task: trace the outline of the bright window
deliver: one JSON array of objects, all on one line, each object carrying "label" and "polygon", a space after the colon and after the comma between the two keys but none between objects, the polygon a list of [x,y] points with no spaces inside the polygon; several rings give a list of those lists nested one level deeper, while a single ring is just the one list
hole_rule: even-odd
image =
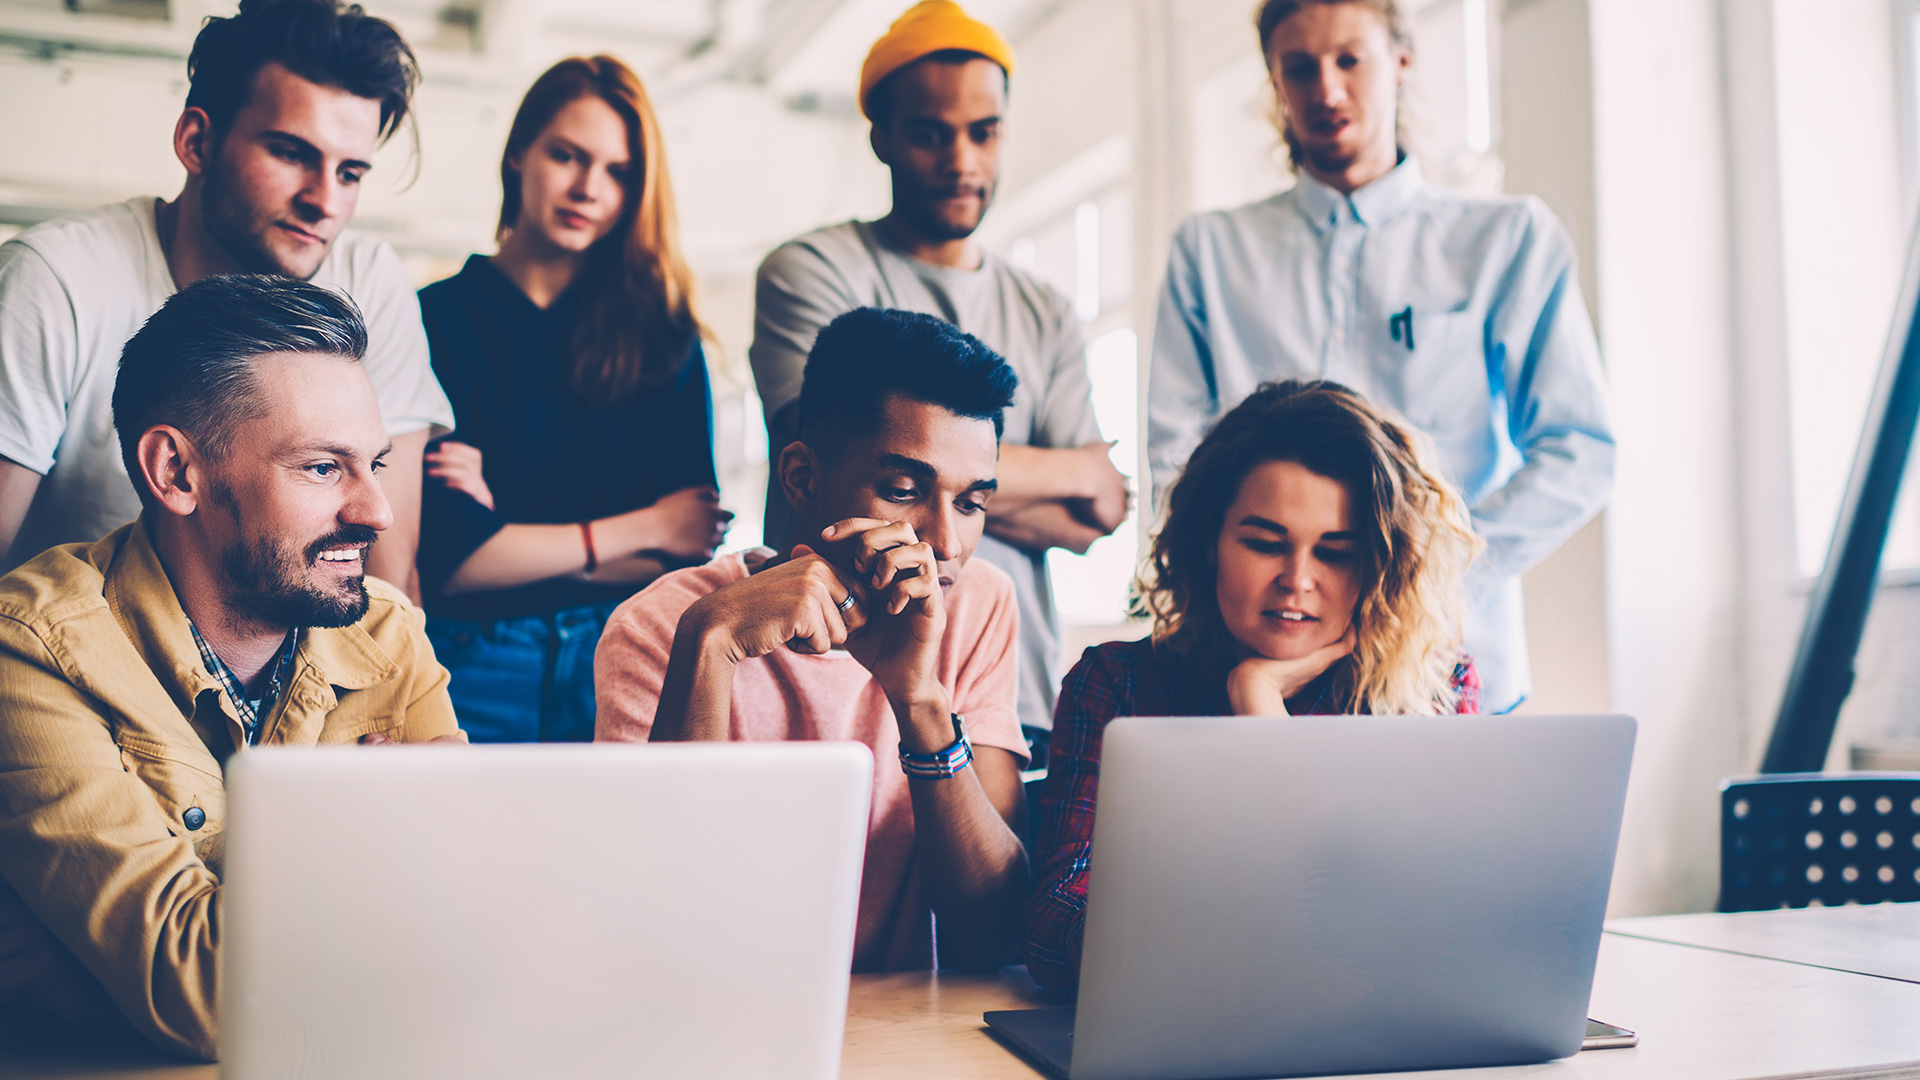
[{"label": "bright window", "polygon": [[[1140,554],[1135,514],[1111,535],[1095,542],[1084,557],[1057,550],[1049,552],[1049,567],[1054,579],[1056,603],[1065,624],[1085,626],[1106,625],[1122,621],[1124,600]],[[1094,407],[1102,432],[1117,444],[1110,454],[1116,466],[1132,480],[1139,457],[1137,338],[1133,329],[1121,327],[1101,335],[1089,345],[1088,361]]]},{"label": "bright window", "polygon": [[[1903,263],[1909,212],[1902,191],[1901,130],[1911,125],[1913,80],[1900,74],[1902,46],[1890,41],[1892,13],[1884,0],[1799,0],[1774,7],[1782,238],[1793,498],[1799,571],[1818,574],[1827,555],[1886,339]],[[1909,483],[1882,564],[1889,569],[1920,566],[1920,523],[1915,514],[1914,484]],[[1835,147],[1846,147],[1845,176],[1834,173]]]}]

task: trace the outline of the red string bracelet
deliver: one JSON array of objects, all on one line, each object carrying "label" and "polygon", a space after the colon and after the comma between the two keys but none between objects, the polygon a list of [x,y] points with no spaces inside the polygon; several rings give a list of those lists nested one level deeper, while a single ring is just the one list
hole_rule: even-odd
[{"label": "red string bracelet", "polygon": [[579,521],[578,525],[581,531],[586,554],[586,561],[584,573],[591,574],[597,570],[598,560],[590,521]]}]

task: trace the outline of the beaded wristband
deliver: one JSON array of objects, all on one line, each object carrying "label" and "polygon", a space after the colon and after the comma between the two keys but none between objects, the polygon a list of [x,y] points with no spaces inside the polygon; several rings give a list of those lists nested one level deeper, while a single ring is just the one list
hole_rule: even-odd
[{"label": "beaded wristband", "polygon": [[955,742],[944,749],[928,754],[914,754],[903,750],[899,753],[902,769],[908,776],[935,779],[951,778],[973,761],[973,751],[964,730],[962,718],[958,713],[951,714],[955,735]]}]

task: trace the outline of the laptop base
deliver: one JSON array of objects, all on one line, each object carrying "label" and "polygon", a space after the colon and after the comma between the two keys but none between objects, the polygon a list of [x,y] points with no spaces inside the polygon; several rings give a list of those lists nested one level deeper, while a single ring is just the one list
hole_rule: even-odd
[{"label": "laptop base", "polygon": [[1076,1010],[1073,1006],[1029,1009],[993,1011],[983,1013],[983,1019],[990,1029],[1010,1043],[1033,1061],[1063,1080],[1067,1079],[1071,1057],[1073,1032]]},{"label": "laptop base", "polygon": [[[983,1014],[983,1019],[990,1029],[1035,1062],[1063,1080],[1069,1076],[1076,1009],[1072,1006],[1030,1009],[990,1011]],[[1587,1031],[1581,1050],[1627,1048],[1637,1045],[1637,1035],[1633,1032],[1589,1019]]]}]

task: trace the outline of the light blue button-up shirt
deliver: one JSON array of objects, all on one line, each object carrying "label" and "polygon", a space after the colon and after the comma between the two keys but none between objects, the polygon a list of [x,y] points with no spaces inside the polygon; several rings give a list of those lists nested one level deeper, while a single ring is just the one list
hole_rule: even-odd
[{"label": "light blue button-up shirt", "polygon": [[1467,647],[1477,662],[1488,711],[1512,708],[1530,689],[1519,578],[1601,509],[1611,490],[1615,454],[1597,345],[1576,279],[1573,249],[1559,221],[1534,197],[1477,198],[1427,183],[1411,156],[1390,173],[1347,196],[1304,174],[1294,188],[1264,201],[1189,218],[1175,236],[1152,345],[1149,404],[1149,461],[1157,504],[1212,423],[1263,382],[1292,378],[1334,379],[1399,412],[1434,439],[1447,475],[1462,491],[1486,549],[1469,572]]}]

